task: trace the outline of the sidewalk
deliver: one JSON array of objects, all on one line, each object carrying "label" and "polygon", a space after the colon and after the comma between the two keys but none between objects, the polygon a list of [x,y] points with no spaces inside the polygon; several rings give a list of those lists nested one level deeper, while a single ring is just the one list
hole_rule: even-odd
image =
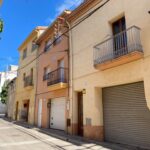
[{"label": "sidewalk", "polygon": [[132,147],[125,145],[111,143],[105,142],[101,142],[85,139],[85,138],[73,135],[70,135],[63,131],[56,130],[52,129],[38,128],[32,125],[30,125],[25,122],[11,121],[7,119],[6,120],[11,122],[12,122],[12,123],[25,128],[35,130],[39,132],[39,133],[43,133],[51,136],[52,137],[65,141],[72,143],[79,146],[79,145],[88,144],[93,144],[104,147],[107,149],[112,150],[140,150],[140,149]]}]

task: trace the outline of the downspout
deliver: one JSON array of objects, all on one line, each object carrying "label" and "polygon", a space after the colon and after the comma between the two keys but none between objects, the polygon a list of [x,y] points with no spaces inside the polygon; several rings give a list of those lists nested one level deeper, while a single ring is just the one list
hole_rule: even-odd
[{"label": "downspout", "polygon": [[[73,135],[73,54],[72,39],[72,32],[70,23],[67,21],[66,22],[69,28],[69,53],[68,57],[69,65],[69,94],[68,92],[69,96],[69,118],[71,118],[71,122],[72,126],[71,128],[72,132]],[[70,114],[70,112],[72,109],[72,114]]]},{"label": "downspout", "polygon": [[[36,112],[36,105],[38,109],[38,106],[36,104],[37,103],[37,89],[38,89],[38,68],[39,66],[38,65],[40,65],[38,63],[39,58],[37,58],[35,65],[36,65],[36,75],[35,76],[36,79],[35,79],[36,88],[35,88],[35,100],[34,100],[34,122],[33,123],[36,126],[36,123],[35,120],[37,121],[37,118],[36,117],[37,117],[36,115],[38,112]],[[36,57],[38,57],[38,52],[39,52],[39,45],[38,45],[37,51],[36,51]],[[37,37],[39,37],[39,32],[37,32]],[[38,123],[37,126],[38,126]],[[36,119],[35,118],[36,118]]]}]

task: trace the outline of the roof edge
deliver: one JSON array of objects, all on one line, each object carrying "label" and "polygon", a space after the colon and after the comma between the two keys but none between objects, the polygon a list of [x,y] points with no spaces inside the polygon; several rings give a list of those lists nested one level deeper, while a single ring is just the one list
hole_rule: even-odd
[{"label": "roof edge", "polygon": [[31,38],[37,34],[39,34],[37,33],[41,30],[46,30],[47,28],[47,26],[37,26],[36,28],[32,30],[32,31],[23,42],[19,47],[18,50],[20,51],[26,44]]}]

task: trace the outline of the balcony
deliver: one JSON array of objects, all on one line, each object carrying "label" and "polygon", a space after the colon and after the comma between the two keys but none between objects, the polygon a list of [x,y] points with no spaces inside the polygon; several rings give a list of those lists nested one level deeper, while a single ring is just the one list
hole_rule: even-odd
[{"label": "balcony", "polygon": [[61,67],[49,73],[42,78],[47,80],[47,85],[49,88],[49,90],[56,90],[60,89],[67,88],[68,84],[68,69],[66,68]]},{"label": "balcony", "polygon": [[131,62],[139,59],[143,57],[143,51],[140,38],[140,28],[136,27],[137,26],[132,26],[126,30],[100,43],[95,46],[94,47],[94,66],[96,69],[105,70],[114,67]]},{"label": "balcony", "polygon": [[27,76],[26,78],[25,76],[24,82],[24,86],[25,88],[30,90],[31,89],[33,88],[33,77],[31,76]]}]

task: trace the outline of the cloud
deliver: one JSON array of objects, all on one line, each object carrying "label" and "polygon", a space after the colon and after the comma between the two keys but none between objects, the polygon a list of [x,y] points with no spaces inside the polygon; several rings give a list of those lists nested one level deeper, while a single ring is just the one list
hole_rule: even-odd
[{"label": "cloud", "polygon": [[0,57],[0,71],[5,71],[7,66],[11,64],[15,65],[18,64],[18,57],[13,57],[10,56],[6,57]]},{"label": "cloud", "polygon": [[57,16],[61,14],[64,10],[69,9],[71,10],[75,8],[81,4],[84,0],[64,0],[62,4],[57,8],[56,8],[55,12],[56,10],[55,16],[53,17],[48,17],[45,22],[47,23],[45,24],[51,23],[55,20]]},{"label": "cloud", "polygon": [[57,14],[61,14],[65,9],[72,9],[76,7],[82,3],[84,1],[82,0],[64,0],[64,3],[57,8],[56,10]]}]

